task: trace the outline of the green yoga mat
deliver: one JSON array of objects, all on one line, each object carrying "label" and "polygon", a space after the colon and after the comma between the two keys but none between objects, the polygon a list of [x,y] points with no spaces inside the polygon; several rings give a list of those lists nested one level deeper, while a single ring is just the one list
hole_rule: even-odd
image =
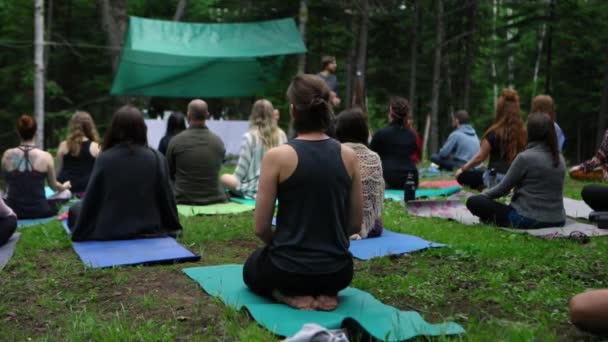
[{"label": "green yoga mat", "polygon": [[246,205],[255,206],[256,202],[255,199],[248,199],[236,197],[232,197],[229,199],[233,202]]},{"label": "green yoga mat", "polygon": [[[423,198],[431,198],[444,196],[448,196],[458,192],[461,190],[461,186],[453,186],[449,187],[436,189],[416,189],[416,199]],[[384,198],[397,201],[403,201],[403,190],[397,189],[386,189]]]},{"label": "green yoga mat", "polygon": [[393,307],[385,305],[366,292],[353,288],[347,288],[338,294],[338,308],[330,312],[297,310],[286,305],[277,303],[256,295],[247,288],[242,279],[242,265],[221,265],[217,266],[186,268],[183,272],[198,283],[211,296],[218,297],[227,305],[238,310],[245,307],[256,321],[265,328],[280,336],[292,336],[301,329],[305,323],[316,323],[330,329],[340,328],[346,319],[352,319],[368,333],[375,338],[384,341],[398,341],[410,339],[417,336],[433,336],[448,335],[464,333],[464,329],[456,323],[429,324],[415,311],[401,311]]},{"label": "green yoga mat", "polygon": [[184,216],[207,215],[211,215],[234,214],[241,213],[251,211],[255,209],[255,205],[248,205],[231,202],[221,203],[202,206],[186,205],[177,205],[178,213]]}]

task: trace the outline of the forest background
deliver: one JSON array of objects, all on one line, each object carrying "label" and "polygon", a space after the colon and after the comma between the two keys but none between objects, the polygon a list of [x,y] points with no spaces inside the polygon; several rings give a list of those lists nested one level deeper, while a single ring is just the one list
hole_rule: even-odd
[{"label": "forest background", "polygon": [[[565,155],[572,163],[592,156],[608,122],[608,1],[593,0],[227,0],[45,0],[45,147],[54,148],[65,135],[68,118],[77,108],[92,113],[100,132],[104,131],[116,107],[126,100],[148,109],[152,117],[166,110],[185,110],[188,99],[154,98],[116,98],[108,95],[129,15],[187,22],[247,22],[292,17],[299,24],[308,52],[304,56],[288,56],[274,83],[252,98],[209,99],[211,114],[233,119],[245,119],[254,100],[260,97],[269,98],[282,113],[281,124],[285,129],[289,122],[285,93],[289,80],[299,70],[317,74],[320,70],[320,60],[323,55],[336,55],[338,64],[339,95],[343,100],[336,113],[364,100],[373,130],[385,124],[388,100],[391,95],[405,96],[412,102],[415,127],[423,134],[427,116],[431,118],[428,144],[431,152],[437,149],[450,132],[451,112],[460,109],[468,110],[478,134],[482,135],[493,119],[495,98],[502,88],[512,86],[519,92],[523,119],[527,115],[532,97],[541,93],[553,95],[556,103],[557,120],[566,134]],[[19,115],[33,112],[34,48],[34,1],[0,0],[0,151],[17,143],[13,124]]]}]

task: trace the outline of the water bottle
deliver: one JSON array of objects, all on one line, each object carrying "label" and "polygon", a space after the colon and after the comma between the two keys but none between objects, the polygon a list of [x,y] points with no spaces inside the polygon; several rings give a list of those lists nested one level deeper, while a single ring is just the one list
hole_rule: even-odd
[{"label": "water bottle", "polygon": [[417,186],[416,185],[416,181],[414,173],[410,172],[409,172],[406,177],[403,188],[404,188],[404,200],[406,203],[409,201],[415,200],[415,195]]}]

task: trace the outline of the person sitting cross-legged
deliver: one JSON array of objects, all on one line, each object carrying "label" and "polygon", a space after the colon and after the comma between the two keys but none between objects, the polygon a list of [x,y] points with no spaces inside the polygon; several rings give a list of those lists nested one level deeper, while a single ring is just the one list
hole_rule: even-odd
[{"label": "person sitting cross-legged", "polygon": [[480,146],[479,139],[474,129],[469,123],[469,116],[466,111],[460,110],[453,115],[452,124],[455,129],[449,136],[447,140],[437,154],[433,154],[430,158],[432,162],[438,165],[440,169],[451,171],[455,168],[460,168],[470,160],[478,153]]},{"label": "person sitting cross-legged", "polygon": [[11,208],[6,205],[1,196],[0,197],[0,246],[4,245],[8,241],[15,231],[17,227],[17,218],[14,212]]},{"label": "person sitting cross-legged", "polygon": [[250,124],[249,131],[243,135],[238,160],[234,174],[226,174],[222,175],[221,180],[222,184],[235,196],[250,199],[255,199],[258,187],[259,175],[262,158],[269,149],[284,144],[287,140],[285,133],[277,127],[277,122],[274,118],[274,109],[271,103],[267,100],[259,100],[254,103],[249,120]]},{"label": "person sitting cross-legged", "polygon": [[[349,285],[353,276],[353,261],[349,249],[349,235],[360,232],[362,219],[362,201],[361,182],[357,157],[353,150],[330,138],[324,133],[331,119],[330,92],[326,84],[318,76],[305,74],[296,76],[291,83],[287,92],[294,127],[299,137],[266,152],[262,163],[255,212],[254,233],[265,243],[265,247],[256,250],[247,260],[243,269],[243,280],[250,290],[259,295],[273,299],[299,309],[310,310],[332,310],[337,307],[337,293]],[[271,225],[276,198],[278,201],[278,210],[275,231]]]},{"label": "person sitting cross-legged", "polygon": [[175,196],[178,204],[203,205],[226,202],[227,198],[219,179],[219,174],[225,154],[225,148],[221,139],[207,128],[205,122],[209,115],[207,103],[199,99],[195,99],[188,104],[187,117],[189,124],[188,128],[175,136],[170,140],[166,155],[169,166],[171,178],[175,180]]},{"label": "person sitting cross-legged", "polygon": [[583,180],[604,181],[608,181],[608,128],[604,134],[603,139],[595,155],[590,159],[580,164],[573,167],[569,170],[570,177],[574,179]]},{"label": "person sitting cross-legged", "polygon": [[[565,164],[563,158],[559,152],[558,144],[552,119],[545,113],[532,113],[528,119],[528,144],[525,150],[517,155],[504,177],[499,184],[485,191],[481,194],[469,198],[466,204],[471,213],[479,217],[482,222],[495,224],[501,226],[528,229],[563,226],[565,222],[565,212],[563,204],[563,191],[565,172]],[[493,200],[509,193],[513,188],[513,195],[510,206]]]},{"label": "person sitting cross-legged", "polygon": [[[19,219],[30,219],[51,217],[58,212],[58,205],[71,197],[69,190],[71,186],[70,180],[63,183],[58,182],[55,175],[55,169],[52,156],[47,152],[35,147],[34,139],[37,129],[36,119],[28,115],[22,115],[17,122],[17,130],[22,141],[18,147],[6,150],[2,158],[2,168],[7,188],[6,204],[13,210]],[[45,180],[53,190],[61,194],[61,199],[47,199],[45,193]]]},{"label": "person sitting cross-legged", "polygon": [[351,236],[352,239],[370,238],[380,236],[383,230],[382,213],[385,186],[383,178],[382,168],[382,164],[379,156],[367,147],[369,133],[369,128],[366,117],[359,107],[341,112],[337,117],[336,122],[336,134],[339,141],[354,150],[358,159],[361,177],[363,196],[363,221],[360,232]]},{"label": "person sitting cross-legged", "polygon": [[118,109],[114,115],[105,136],[102,150],[97,159],[83,200],[70,208],[68,224],[72,232],[72,241],[109,240],[119,240],[154,237],[176,236],[183,230],[178,219],[176,203],[171,188],[167,163],[163,155],[147,146],[147,129],[141,112],[135,107],[127,105]]}]

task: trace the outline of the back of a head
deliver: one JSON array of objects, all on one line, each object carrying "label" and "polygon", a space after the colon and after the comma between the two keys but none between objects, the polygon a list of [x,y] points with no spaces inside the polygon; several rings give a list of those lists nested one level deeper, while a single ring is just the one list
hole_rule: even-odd
[{"label": "back of a head", "polygon": [[460,110],[455,113],[454,114],[454,119],[456,119],[461,125],[470,123],[469,122],[469,116],[467,111],[463,110]]},{"label": "back of a head", "polygon": [[502,90],[501,96],[497,99],[496,110],[496,114],[494,122],[484,135],[484,139],[491,131],[495,134],[500,143],[501,149],[501,156],[511,163],[515,156],[525,148],[527,138],[525,129],[520,115],[519,98],[516,91],[511,88],[506,88]]},{"label": "back of a head", "polygon": [[559,163],[559,150],[557,141],[557,137],[552,119],[548,114],[541,112],[536,112],[528,115],[527,130],[528,142],[536,142],[545,143],[550,148],[553,158],[555,168]]},{"label": "back of a head", "polygon": [[126,105],[119,108],[114,114],[111,122],[104,139],[103,149],[107,150],[116,145],[124,143],[128,144],[130,146],[147,146],[147,127],[143,118],[143,116],[139,109],[131,105]]},{"label": "back of a head", "polygon": [[271,102],[265,99],[261,99],[256,101],[252,107],[251,113],[249,118],[250,130],[262,143],[267,150],[278,145],[279,143],[279,129],[278,131],[276,120],[274,120],[274,108]]},{"label": "back of a head", "polygon": [[22,141],[32,140],[35,135],[37,130],[37,124],[35,119],[31,115],[23,114],[17,121],[17,131]]},{"label": "back of a head", "polygon": [[332,56],[326,55],[321,58],[321,70],[325,70],[327,67],[329,65],[335,62],[336,60],[334,56]]},{"label": "back of a head", "polygon": [[173,136],[177,134],[186,129],[185,118],[184,113],[176,111],[172,112],[167,121],[166,136]]},{"label": "back of a head", "polygon": [[336,136],[339,141],[343,143],[357,143],[367,145],[369,134],[369,127],[365,116],[360,108],[356,107],[356,108],[349,109],[342,112],[336,117]]},{"label": "back of a head", "polygon": [[78,155],[80,151],[80,145],[85,137],[91,141],[98,142],[99,138],[94,122],[90,114],[84,111],[76,111],[70,120],[68,130],[68,135],[66,140],[69,152],[73,155]]},{"label": "back of a head", "polygon": [[397,123],[401,125],[406,124],[409,117],[410,113],[410,105],[408,100],[402,97],[396,96],[392,96],[389,103],[390,111],[391,123]]},{"label": "back of a head", "polygon": [[195,99],[190,102],[188,106],[188,115],[190,120],[199,121],[203,121],[207,119],[208,115],[208,104],[204,101],[199,99]]},{"label": "back of a head", "polygon": [[547,114],[555,122],[554,102],[551,96],[547,95],[538,95],[533,99],[531,108],[530,113],[536,113],[538,112]]},{"label": "back of a head", "polygon": [[332,115],[331,107],[329,103],[330,91],[325,82],[319,76],[308,74],[300,74],[294,77],[287,91],[287,97],[290,104],[293,108],[293,124],[294,130],[298,133],[323,132],[329,127]]}]

